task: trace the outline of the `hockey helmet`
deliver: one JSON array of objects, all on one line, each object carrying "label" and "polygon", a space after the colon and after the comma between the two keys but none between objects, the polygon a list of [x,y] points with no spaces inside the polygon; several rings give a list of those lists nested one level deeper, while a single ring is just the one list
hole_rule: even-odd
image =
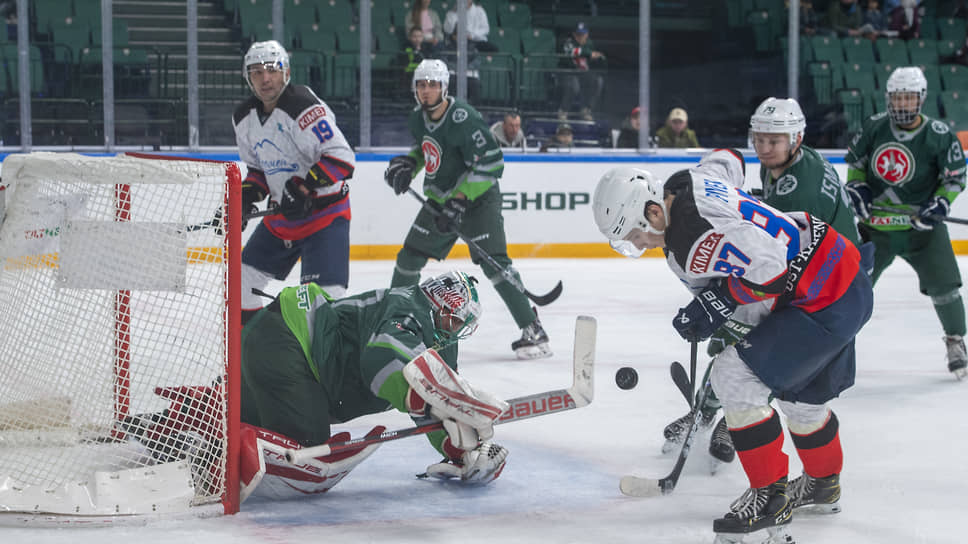
[{"label": "hockey helmet", "polygon": [[[417,94],[417,82],[422,80],[433,81],[438,81],[441,86],[441,102],[447,98],[447,92],[450,75],[446,63],[438,59],[425,59],[415,68],[411,86],[414,97],[418,105],[422,105]],[[439,102],[424,109],[434,109],[440,102]]]},{"label": "hockey helmet", "polygon": [[[908,125],[915,121],[919,115],[927,93],[927,81],[921,69],[915,66],[898,67],[893,71],[886,82],[886,99],[888,112],[896,125]],[[902,109],[894,106],[891,100],[891,95],[897,93],[912,93],[918,96],[917,108],[913,110]]]},{"label": "hockey helmet", "polygon": [[613,249],[624,255],[638,257],[643,252],[624,239],[633,229],[637,228],[655,234],[664,234],[649,224],[645,212],[647,204],[651,202],[660,206],[668,219],[661,186],[650,172],[630,167],[617,167],[606,172],[599,181],[594,193],[592,205],[595,222],[602,233],[608,238]]},{"label": "hockey helmet", "polygon": [[250,89],[255,93],[249,74],[249,67],[255,65],[259,65],[268,70],[281,70],[284,74],[284,82],[283,89],[288,85],[291,75],[289,55],[279,42],[272,40],[256,42],[250,46],[244,58],[243,71],[243,76]]},{"label": "hockey helmet", "polygon": [[[460,271],[452,271],[426,280],[420,284],[420,288],[430,301],[435,313],[435,336],[442,345],[446,345],[469,336],[477,329],[482,310],[475,284],[478,280]],[[449,324],[444,323],[445,316],[451,318]],[[455,319],[459,322],[454,324]]]},{"label": "hockey helmet", "polygon": [[751,140],[753,133],[788,134],[790,138],[790,148],[792,152],[797,144],[798,137],[802,139],[806,125],[805,117],[796,99],[768,97],[758,106],[750,119],[749,131]]}]

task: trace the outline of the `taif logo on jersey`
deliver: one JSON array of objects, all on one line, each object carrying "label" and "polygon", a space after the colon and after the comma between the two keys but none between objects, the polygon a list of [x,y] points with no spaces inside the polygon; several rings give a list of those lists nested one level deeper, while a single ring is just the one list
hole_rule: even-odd
[{"label": "taif logo on jersey", "polygon": [[435,174],[440,165],[441,155],[441,150],[439,145],[431,139],[425,139],[422,144],[421,147],[425,160],[425,168],[426,174]]},{"label": "taif logo on jersey", "polygon": [[776,194],[780,196],[786,195],[793,192],[797,188],[798,182],[797,178],[787,173],[786,175],[782,176],[776,181],[775,188]]},{"label": "taif logo on jersey", "polygon": [[715,250],[724,235],[720,233],[713,232],[698,242],[697,246],[692,258],[689,263],[689,271],[694,274],[702,274],[708,271],[714,255],[715,255]]},{"label": "taif logo on jersey", "polygon": [[912,178],[915,168],[914,157],[907,148],[895,142],[889,142],[876,149],[872,156],[872,166],[878,178],[891,185],[899,185],[908,181]]}]

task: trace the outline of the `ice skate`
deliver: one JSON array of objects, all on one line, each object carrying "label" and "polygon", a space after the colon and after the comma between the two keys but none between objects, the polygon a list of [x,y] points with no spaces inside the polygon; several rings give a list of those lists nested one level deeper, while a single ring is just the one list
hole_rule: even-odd
[{"label": "ice skate", "polygon": [[553,354],[548,344],[549,340],[548,336],[542,326],[535,308],[535,320],[530,324],[522,329],[522,337],[518,340],[512,343],[511,347],[519,359],[535,359],[549,357]]},{"label": "ice skate", "polygon": [[711,473],[715,474],[720,464],[731,463],[735,457],[735,449],[733,445],[725,417],[721,417],[715,426],[710,436],[709,453],[712,457],[710,469]]},{"label": "ice skate", "polygon": [[841,511],[839,503],[841,492],[838,474],[823,478],[813,478],[805,473],[789,483],[788,494],[794,509],[810,513],[827,514],[837,513]]},{"label": "ice skate", "polygon": [[795,544],[787,528],[792,519],[792,504],[787,495],[787,478],[784,477],[772,484],[761,488],[750,488],[730,505],[730,510],[721,518],[714,520],[713,529],[716,534],[715,544],[755,543],[770,544]]},{"label": "ice skate", "polygon": [[[662,448],[662,453],[667,453],[673,450],[677,445],[681,444],[683,440],[694,420],[695,414],[695,407],[687,413],[674,421],[665,427],[663,433],[666,441]],[[699,430],[703,430],[707,429],[712,425],[716,412],[718,408],[714,408],[704,407],[701,414]]]},{"label": "ice skate", "polygon": [[962,336],[953,335],[944,337],[947,352],[946,353],[948,368],[959,380],[965,379],[968,375],[968,356]]}]

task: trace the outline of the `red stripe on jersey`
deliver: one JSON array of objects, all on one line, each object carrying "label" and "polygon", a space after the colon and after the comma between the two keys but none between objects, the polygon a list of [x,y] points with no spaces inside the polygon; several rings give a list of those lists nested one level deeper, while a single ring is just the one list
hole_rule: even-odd
[{"label": "red stripe on jersey", "polygon": [[330,181],[334,183],[351,177],[354,171],[354,167],[350,164],[332,157],[323,156],[316,163],[327,177]]},{"label": "red stripe on jersey", "polygon": [[830,228],[821,243],[812,256],[802,276],[799,280],[791,303],[809,313],[822,310],[840,298],[849,287],[860,267],[860,254],[856,247],[842,235]]},{"label": "red stripe on jersey", "polygon": [[343,217],[348,221],[352,218],[348,194],[346,197],[319,211],[307,218],[293,221],[287,220],[281,214],[266,216],[263,223],[271,233],[282,240],[297,240],[302,239],[329,226],[337,217]]}]

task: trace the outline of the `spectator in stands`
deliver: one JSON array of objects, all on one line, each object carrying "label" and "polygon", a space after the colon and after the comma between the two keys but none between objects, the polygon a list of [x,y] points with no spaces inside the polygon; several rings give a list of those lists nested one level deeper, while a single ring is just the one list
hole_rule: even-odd
[{"label": "spectator in stands", "polygon": [[[468,0],[466,13],[467,35],[468,40],[473,43],[478,51],[498,51],[497,47],[488,41],[489,25],[486,11],[483,7],[474,3],[473,0]],[[447,12],[443,25],[443,32],[447,35],[455,34],[457,30],[458,18],[457,6],[456,5]]]},{"label": "spectator in stands", "polygon": [[813,3],[811,0],[800,1],[800,14],[799,18],[800,26],[800,34],[807,36],[812,36],[816,34],[820,25],[820,15],[814,10]]},{"label": "spectator in stands", "polygon": [[879,36],[884,35],[885,31],[889,31],[889,18],[887,12],[883,11],[878,0],[868,0],[863,13],[863,23],[862,27],[868,27],[874,33]]},{"label": "spectator in stands", "polygon": [[402,68],[403,80],[408,93],[414,70],[420,63],[425,58],[429,57],[429,53],[426,49],[422,29],[418,27],[414,27],[409,30],[407,42],[404,45],[404,50],[400,53],[398,63]]},{"label": "spectator in stands", "polygon": [[546,142],[541,146],[540,151],[545,152],[551,149],[555,149],[559,150],[564,149],[571,149],[573,146],[573,128],[567,123],[561,123],[557,128],[556,133]]},{"label": "spectator in stands", "polygon": [[432,50],[436,50],[443,45],[444,37],[443,28],[439,16],[436,11],[430,8],[431,0],[414,0],[412,8],[405,18],[404,25],[409,33],[410,29],[417,27],[421,28],[424,38],[425,43],[429,45]]},{"label": "spectator in stands", "polygon": [[890,18],[889,29],[897,32],[899,38],[905,40],[912,39],[916,39],[920,37],[920,18],[917,0],[901,0],[900,5],[892,10],[890,14]]},{"label": "spectator in stands", "polygon": [[[480,67],[481,61],[474,43],[469,41],[467,45],[467,66],[466,70],[467,82],[467,101],[472,104],[476,103],[480,96],[481,87],[480,74]],[[439,58],[447,64],[451,77],[448,87],[457,91],[456,70],[458,65],[457,50],[457,30],[455,26],[452,33],[447,34],[439,55]]]},{"label": "spectator in stands", "polygon": [[587,25],[583,22],[579,22],[575,29],[563,44],[563,52],[568,58],[566,66],[569,70],[560,77],[561,84],[563,88],[562,97],[558,112],[558,120],[566,120],[568,112],[574,100],[581,92],[585,93],[581,101],[584,105],[581,110],[581,118],[588,121],[593,121],[592,110],[597,104],[604,88],[604,78],[601,72],[593,68],[592,64],[599,64],[605,61],[605,55],[599,51],[595,50],[592,42],[589,38],[589,31]]},{"label": "spectator in stands", "polygon": [[501,147],[519,147],[523,148],[525,143],[525,136],[521,127],[521,116],[516,110],[505,113],[502,121],[495,122],[489,129]]},{"label": "spectator in stands", "polygon": [[848,36],[852,37],[865,35],[865,32],[861,28],[863,25],[863,14],[856,0],[841,0],[837,1],[831,1],[827,9],[827,23],[834,33],[842,37]]},{"label": "spectator in stands", "polygon": [[636,106],[631,112],[627,118],[623,121],[617,142],[616,147],[621,148],[638,148],[638,144],[640,128],[640,107]]},{"label": "spectator in stands", "polygon": [[671,110],[664,126],[660,128],[656,131],[656,136],[658,140],[658,147],[669,148],[677,148],[700,147],[695,132],[688,128],[688,116],[686,112],[683,108],[676,107]]}]

